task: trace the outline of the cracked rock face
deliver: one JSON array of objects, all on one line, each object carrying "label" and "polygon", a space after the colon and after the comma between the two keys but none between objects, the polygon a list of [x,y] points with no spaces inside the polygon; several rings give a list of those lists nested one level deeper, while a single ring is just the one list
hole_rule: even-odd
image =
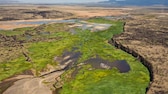
[{"label": "cracked rock face", "polygon": [[113,39],[115,42],[120,44],[125,47],[123,48],[128,48],[133,51],[137,53],[148,61],[153,68],[151,69],[153,73],[153,81],[152,81],[148,91],[147,90],[147,94],[167,94],[168,92],[168,68],[167,70],[168,64],[168,56],[167,58],[168,52],[168,26],[167,20],[168,22],[168,16],[166,15],[163,16],[157,15],[151,17],[145,18],[148,16],[144,15],[138,16],[136,15],[135,17],[134,15],[132,20],[128,20],[125,26],[125,32],[118,36],[115,36]]}]

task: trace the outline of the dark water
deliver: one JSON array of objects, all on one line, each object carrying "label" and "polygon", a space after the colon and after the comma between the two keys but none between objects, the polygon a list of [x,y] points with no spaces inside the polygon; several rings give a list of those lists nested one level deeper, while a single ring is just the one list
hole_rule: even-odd
[{"label": "dark water", "polygon": [[110,61],[104,60],[103,59],[96,57],[98,58],[93,58],[86,61],[84,62],[87,64],[93,65],[92,66],[93,68],[100,69],[111,69],[115,67],[116,68],[122,73],[125,73],[130,71],[131,70],[129,65],[126,60],[119,60],[112,62],[108,62]]},{"label": "dark water", "polygon": [[64,52],[62,57],[67,57],[68,55],[68,58],[62,60],[64,61],[60,62],[61,65],[63,65],[70,60],[73,62],[78,62],[76,61],[80,58],[81,54],[80,52],[72,52],[66,51]]}]

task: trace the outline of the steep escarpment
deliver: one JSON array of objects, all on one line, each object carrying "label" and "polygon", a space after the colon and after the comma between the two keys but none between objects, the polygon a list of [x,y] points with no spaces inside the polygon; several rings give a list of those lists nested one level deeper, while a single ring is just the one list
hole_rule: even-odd
[{"label": "steep escarpment", "polygon": [[147,17],[147,16],[134,16],[132,20],[127,21],[127,22],[125,26],[125,32],[117,36],[114,36],[112,40],[112,43],[117,47],[131,54],[139,59],[143,62],[145,66],[147,66],[150,72],[151,80],[151,84],[148,89],[147,94],[167,94],[168,92],[168,74],[167,76],[168,70],[167,68],[168,64],[168,56],[167,58],[168,50],[167,42],[166,40],[168,39],[167,35],[168,35],[167,29],[168,31],[167,24],[167,16],[162,16],[158,15],[156,16],[149,16],[148,15],[148,19],[143,19]]}]

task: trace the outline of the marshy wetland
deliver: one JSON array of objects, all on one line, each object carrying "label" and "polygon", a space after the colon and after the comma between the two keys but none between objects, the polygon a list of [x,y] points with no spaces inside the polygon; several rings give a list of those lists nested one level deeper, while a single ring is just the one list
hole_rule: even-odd
[{"label": "marshy wetland", "polygon": [[[1,36],[3,40],[1,41],[2,49],[9,49],[7,50],[1,50],[1,55],[4,56],[0,64],[1,68],[1,80],[12,76],[20,73],[24,74],[24,71],[28,70],[32,72],[32,74],[38,77],[48,72],[56,70],[60,70],[65,71],[61,77],[61,81],[53,83],[56,88],[60,88],[60,86],[56,86],[61,82],[63,82],[62,86],[61,94],[70,93],[68,94],[89,93],[97,92],[97,94],[101,94],[105,90],[106,92],[123,93],[127,91],[128,93],[145,93],[149,83],[149,73],[146,67],[141,64],[137,59],[130,55],[114,47],[108,43],[112,36],[116,34],[120,34],[123,30],[123,21],[113,21],[102,18],[93,18],[87,20],[88,25],[92,23],[103,24],[112,24],[104,30],[100,30],[95,32],[88,29],[83,29],[79,27],[74,26],[79,23],[57,23],[45,24],[35,27],[26,28],[22,28],[11,30],[1,31]],[[9,89],[5,92],[15,92]],[[96,28],[95,24],[94,26],[88,28]],[[75,33],[70,32],[73,29]],[[120,60],[125,60],[119,62]],[[6,51],[5,53],[2,51]],[[101,67],[99,68],[95,66]],[[102,60],[102,62],[99,61]],[[73,77],[70,76],[73,75]]]}]

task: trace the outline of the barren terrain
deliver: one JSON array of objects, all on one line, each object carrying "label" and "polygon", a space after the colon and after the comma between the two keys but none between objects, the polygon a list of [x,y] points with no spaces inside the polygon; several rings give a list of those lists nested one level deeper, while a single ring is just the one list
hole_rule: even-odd
[{"label": "barren terrain", "polygon": [[16,20],[22,20],[22,21],[26,20],[33,21],[38,19],[39,20],[44,20],[51,19],[49,20],[56,19],[62,19],[79,18],[83,18],[85,19],[90,17],[103,16],[116,16],[127,15],[127,12],[125,12],[132,9],[130,8],[109,8],[97,7],[93,7],[75,6],[61,6],[57,5],[49,6],[41,6],[35,5],[19,6],[15,5],[17,6],[0,6],[0,29],[11,29],[24,27],[35,26],[37,25],[27,24],[18,25],[16,24],[5,24],[2,22],[6,21],[10,21],[10,23],[12,19],[15,23]]}]

